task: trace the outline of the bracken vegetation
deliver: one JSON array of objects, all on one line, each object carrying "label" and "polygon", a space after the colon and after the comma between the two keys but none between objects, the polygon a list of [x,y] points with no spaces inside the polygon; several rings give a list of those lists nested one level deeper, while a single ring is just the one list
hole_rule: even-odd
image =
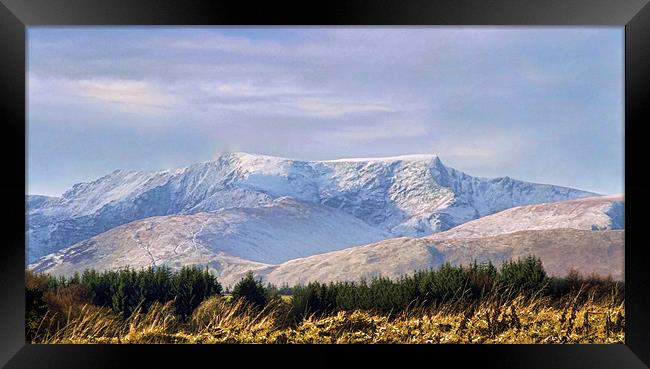
[{"label": "bracken vegetation", "polygon": [[318,283],[288,287],[264,286],[251,272],[232,288],[232,294],[224,294],[220,284],[208,271],[195,267],[187,267],[175,273],[166,268],[98,272],[88,271],[70,278],[56,278],[42,274],[26,273],[26,329],[28,342],[37,343],[623,343],[625,323],[624,302],[624,285],[609,278],[586,277],[572,271],[566,278],[548,278],[538,258],[529,258],[505,263],[498,269],[489,263],[464,266],[445,265],[436,270],[420,271],[396,280],[381,278],[358,282]]}]

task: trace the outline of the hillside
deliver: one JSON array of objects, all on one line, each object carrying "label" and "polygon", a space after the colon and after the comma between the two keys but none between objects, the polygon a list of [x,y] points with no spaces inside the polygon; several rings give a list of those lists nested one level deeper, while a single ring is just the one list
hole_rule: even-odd
[{"label": "hillside", "polygon": [[166,265],[176,268],[188,264],[211,264],[221,275],[237,266],[244,268],[257,268],[272,263],[279,263],[297,258],[369,243],[388,238],[389,234],[368,225],[358,219],[339,210],[322,205],[302,202],[291,198],[279,198],[262,207],[228,209],[210,213],[202,212],[198,214],[151,217],[120,226],[52,254],[39,259],[28,267],[36,271],[47,271],[53,274],[68,274],[88,268],[111,269],[129,265],[135,268]]},{"label": "hillside", "polygon": [[355,280],[377,276],[395,278],[414,271],[438,267],[446,262],[466,265],[474,261],[490,261],[499,266],[506,259],[515,259],[533,254],[540,257],[549,275],[564,276],[572,268],[586,274],[596,273],[602,276],[612,275],[613,278],[622,280],[624,276],[624,231],[620,230],[598,231],[566,229],[520,231],[497,236],[451,239],[435,241],[422,238],[397,238],[363,246],[290,261],[273,268],[266,269],[261,273],[266,281],[280,285],[286,282],[290,285],[317,280],[321,282]]},{"label": "hillside", "polygon": [[538,230],[568,228],[586,230],[611,230],[624,229],[625,218],[624,213],[625,207],[623,195],[589,197],[572,200],[521,206],[512,208],[459,225],[447,231],[435,234],[428,237],[433,240],[492,236],[526,230]]},{"label": "hillside", "polygon": [[30,269],[66,276],[86,268],[115,269],[128,265],[136,268],[167,265],[175,269],[188,264],[207,264],[226,285],[236,282],[249,269],[271,282],[295,284],[313,280],[352,280],[379,275],[395,277],[420,269],[434,268],[447,261],[456,264],[467,264],[474,260],[499,263],[506,259],[534,254],[540,256],[550,274],[563,275],[571,266],[587,274],[592,272],[622,278],[624,232],[618,228],[624,227],[624,202],[622,196],[604,196],[511,208],[458,226],[447,231],[420,238],[404,237],[393,238],[389,233],[379,230],[340,210],[287,197],[279,198],[261,207],[228,209],[209,213],[152,217],[122,225],[57,252],[41,258],[29,265]]},{"label": "hillside", "polygon": [[515,206],[571,199],[595,195],[588,192],[557,186],[522,182],[507,177],[491,179],[474,177],[444,165],[436,155],[424,155],[366,159],[346,159],[330,161],[306,161],[243,153],[223,154],[214,160],[174,170],[151,172],[117,170],[92,182],[76,184],[59,198],[27,196],[26,203],[27,222],[26,241],[28,262],[32,262],[38,258],[132,221],[163,215],[184,215],[238,208],[252,208],[270,204],[274,199],[289,196],[301,201],[324,205],[344,212],[393,237],[405,236],[423,236],[449,229],[459,224]]},{"label": "hillside", "polygon": [[335,252],[287,262],[271,270],[265,278],[274,283],[296,283],[311,280],[350,280],[381,275],[393,278],[420,269],[435,268],[445,262],[456,264],[468,264],[474,260],[500,263],[504,260],[534,254],[540,257],[550,274],[563,276],[571,267],[588,274],[612,275],[616,279],[623,279],[624,232],[618,230],[624,228],[624,200],[621,194],[515,207],[462,224],[447,231],[420,238],[397,238]]}]

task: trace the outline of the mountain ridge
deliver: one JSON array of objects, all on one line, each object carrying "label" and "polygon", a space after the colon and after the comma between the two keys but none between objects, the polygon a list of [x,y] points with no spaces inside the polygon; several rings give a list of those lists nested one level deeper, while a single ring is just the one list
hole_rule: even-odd
[{"label": "mountain ridge", "polygon": [[156,171],[136,171],[116,170],[94,181],[76,184],[59,198],[26,197],[27,219],[26,242],[28,262],[129,222],[154,216],[211,212],[231,208],[263,206],[280,197],[291,196],[301,201],[317,203],[340,210],[394,236],[423,236],[449,229],[459,224],[518,205],[562,200],[593,195],[589,192],[564,187],[524,182],[505,177],[490,179],[475,177],[444,165],[437,155],[422,155],[367,159],[338,159],[331,161],[307,161],[238,152],[220,155],[211,160],[172,170]]},{"label": "mountain ridge", "polygon": [[[391,238],[348,214],[319,204],[307,203],[287,197],[275,199],[271,204],[255,208],[228,209],[216,212],[152,217],[128,223],[44,257],[29,265],[33,271],[67,275],[86,268],[113,269],[126,266],[141,267],[167,265],[175,268],[190,264],[208,265],[225,285],[236,283],[249,269],[272,283],[295,283],[317,278],[355,279],[380,275],[395,277],[423,268],[436,267],[446,262],[467,264],[473,260],[500,262],[510,257],[522,257],[528,252],[540,256],[549,272],[562,275],[570,265],[585,273],[607,273],[622,279],[623,236],[623,219],[614,219],[610,210],[620,204],[619,214],[624,212],[623,196],[603,196],[511,208],[458,226],[449,230],[421,238],[403,237]],[[504,220],[515,228],[503,229]],[[545,221],[551,215],[553,222]]]}]

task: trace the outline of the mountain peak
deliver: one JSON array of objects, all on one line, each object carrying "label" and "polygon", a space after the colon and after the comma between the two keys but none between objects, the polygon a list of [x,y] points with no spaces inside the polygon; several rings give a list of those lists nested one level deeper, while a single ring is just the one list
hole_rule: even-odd
[{"label": "mountain peak", "polygon": [[241,151],[234,151],[232,152],[225,152],[217,155],[216,160],[223,159],[223,158],[232,160],[233,159],[243,161],[284,161],[288,160],[295,161],[301,161],[297,159],[268,155],[264,154],[252,153]]},{"label": "mountain peak", "polygon": [[322,162],[382,162],[405,161],[440,161],[439,157],[434,154],[411,154],[407,155],[403,155],[386,157],[376,157],[354,158],[346,158],[330,160],[322,160]]},{"label": "mountain peak", "polygon": [[217,211],[228,208],[252,208],[264,206],[275,199],[290,196],[300,201],[328,206],[342,211],[395,236],[424,236],[514,206],[571,199],[595,194],[568,188],[509,180],[497,180],[474,177],[443,165],[437,155],[425,154],[367,158],[353,158],[316,161],[299,160],[242,152],[223,153],[213,160],[170,171],[118,171],[91,182],[75,185],[58,200],[31,202],[27,209],[31,227],[27,236],[31,260],[57,248],[66,247],[117,226],[147,217]]},{"label": "mountain peak", "polygon": [[367,157],[345,158],[336,159],[314,160],[305,160],[286,157],[277,156],[262,154],[252,153],[241,151],[234,151],[220,154],[216,157],[218,158],[227,157],[241,159],[258,159],[284,161],[284,160],[295,161],[307,161],[328,163],[343,162],[382,162],[405,161],[411,162],[416,161],[432,161],[441,162],[437,154],[411,154],[394,156],[378,157]]}]

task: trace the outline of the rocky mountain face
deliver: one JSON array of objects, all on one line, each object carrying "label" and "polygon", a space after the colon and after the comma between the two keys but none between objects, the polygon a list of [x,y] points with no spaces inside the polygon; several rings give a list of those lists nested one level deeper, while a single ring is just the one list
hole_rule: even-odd
[{"label": "rocky mountain face", "polygon": [[[327,161],[305,161],[242,153],[223,154],[214,160],[175,170],[153,172],[115,171],[92,182],[76,184],[59,198],[40,196],[26,196],[27,227],[26,232],[27,262],[31,263],[44,256],[61,250],[128,223],[153,217],[178,215],[183,216],[211,213],[231,214],[222,212],[231,209],[250,209],[235,222],[240,227],[248,221],[240,219],[257,216],[253,209],[271,206],[281,197],[290,197],[304,204],[323,206],[349,216],[348,221],[365,223],[364,228],[371,227],[375,235],[388,238],[404,236],[419,237],[447,230],[460,224],[516,206],[560,201],[590,196],[595,194],[570,188],[519,181],[507,177],[491,179],[474,177],[444,165],[436,155],[421,155],[371,159],[350,159]],[[211,233],[212,241],[230,245],[230,252],[258,236],[251,222],[250,232],[232,244],[228,234]],[[284,237],[314,239],[297,227],[293,233]],[[333,234],[318,234],[324,244],[337,236]],[[276,262],[284,259],[273,256],[266,258],[258,256],[257,260]],[[220,223],[226,233],[228,220]]]}]

